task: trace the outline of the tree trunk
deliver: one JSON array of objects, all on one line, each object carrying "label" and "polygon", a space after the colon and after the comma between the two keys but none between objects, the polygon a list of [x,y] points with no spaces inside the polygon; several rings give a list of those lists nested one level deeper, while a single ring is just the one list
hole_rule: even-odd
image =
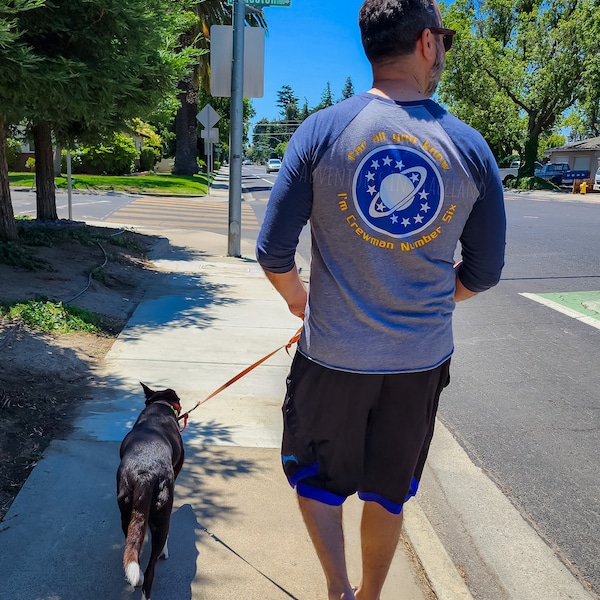
[{"label": "tree trunk", "polygon": [[199,167],[197,159],[198,155],[198,148],[197,121],[196,117],[198,110],[198,88],[192,83],[191,78],[180,82],[179,85],[181,92],[178,96],[181,104],[176,116],[175,122],[176,144],[176,152],[173,170],[173,174],[182,175],[193,175],[199,172]]},{"label": "tree trunk", "polygon": [[10,187],[8,175],[8,169],[6,153],[6,129],[3,115],[0,112],[0,240],[5,241],[16,241],[18,236],[10,194]]},{"label": "tree trunk", "polygon": [[42,221],[47,220],[58,220],[56,205],[55,187],[54,176],[54,159],[52,145],[51,127],[48,123],[42,122],[33,126],[33,135],[35,150],[36,194],[37,214],[37,219]]},{"label": "tree trunk", "polygon": [[522,160],[518,174],[519,177],[532,177],[534,174],[538,151],[540,130],[539,124],[535,122],[534,118],[530,115],[528,129],[523,152]]}]

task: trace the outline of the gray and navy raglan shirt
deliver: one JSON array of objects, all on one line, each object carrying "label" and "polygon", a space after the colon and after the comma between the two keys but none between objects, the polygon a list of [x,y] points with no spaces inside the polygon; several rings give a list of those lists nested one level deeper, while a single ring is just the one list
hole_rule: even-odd
[{"label": "gray and navy raglan shirt", "polygon": [[301,229],[310,220],[312,247],[308,304],[298,350],[323,366],[346,371],[374,373],[414,372],[433,369],[450,357],[453,351],[452,317],[455,286],[455,253],[460,247],[463,262],[458,273],[461,281],[470,291],[481,292],[498,283],[504,262],[506,222],[502,187],[495,159],[481,135],[432,101],[398,102],[365,92],[312,115],[298,129],[290,141],[269,200],[266,216],[257,243],[257,259],[265,271],[283,274],[295,267],[295,253]]}]

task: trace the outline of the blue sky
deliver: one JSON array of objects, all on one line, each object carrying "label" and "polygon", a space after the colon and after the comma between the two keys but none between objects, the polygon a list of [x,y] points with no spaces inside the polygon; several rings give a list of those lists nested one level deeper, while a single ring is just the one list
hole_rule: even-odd
[{"label": "blue sky", "polygon": [[251,99],[256,113],[254,122],[262,118],[275,119],[280,118],[277,102],[277,93],[283,85],[289,85],[298,96],[300,108],[306,99],[310,108],[318,104],[329,81],[335,99],[339,98],[348,76],[352,79],[355,91],[360,92],[371,88],[371,69],[362,49],[358,24],[358,12],[363,0],[292,0],[290,7],[265,7],[264,12],[269,30],[265,38],[264,97]]}]

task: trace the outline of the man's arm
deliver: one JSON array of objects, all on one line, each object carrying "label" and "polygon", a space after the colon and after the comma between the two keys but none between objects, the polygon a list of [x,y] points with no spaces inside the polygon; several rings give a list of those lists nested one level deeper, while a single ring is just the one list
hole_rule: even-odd
[{"label": "man's arm", "polygon": [[472,291],[466,287],[464,285],[461,281],[459,275],[460,265],[463,263],[460,261],[454,265],[456,282],[455,288],[454,299],[455,302],[459,302],[470,298],[478,294],[476,292]]},{"label": "man's arm", "polygon": [[266,276],[286,302],[291,313],[300,318],[304,319],[307,300],[307,290],[300,278],[296,267],[285,273],[276,273],[264,271]]}]

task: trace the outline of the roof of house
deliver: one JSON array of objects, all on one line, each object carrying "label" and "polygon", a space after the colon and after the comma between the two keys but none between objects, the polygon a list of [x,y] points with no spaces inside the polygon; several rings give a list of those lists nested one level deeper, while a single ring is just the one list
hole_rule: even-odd
[{"label": "roof of house", "polygon": [[572,142],[564,145],[560,147],[550,148],[546,149],[546,153],[559,151],[563,152],[582,151],[589,151],[600,150],[600,136],[592,138],[584,140]]}]

